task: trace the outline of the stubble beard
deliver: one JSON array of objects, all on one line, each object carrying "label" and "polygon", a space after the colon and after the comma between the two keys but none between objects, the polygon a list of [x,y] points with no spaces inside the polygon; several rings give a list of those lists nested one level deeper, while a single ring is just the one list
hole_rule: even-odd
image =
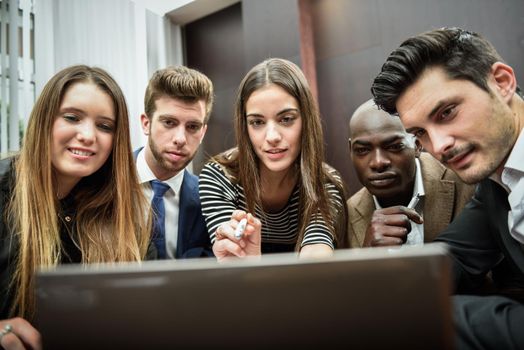
[{"label": "stubble beard", "polygon": [[196,152],[188,156],[186,160],[181,166],[175,165],[164,158],[162,153],[157,147],[151,137],[149,139],[149,147],[154,158],[159,167],[163,169],[167,173],[173,173],[173,176],[177,174],[184,169],[190,163],[194,156]]}]

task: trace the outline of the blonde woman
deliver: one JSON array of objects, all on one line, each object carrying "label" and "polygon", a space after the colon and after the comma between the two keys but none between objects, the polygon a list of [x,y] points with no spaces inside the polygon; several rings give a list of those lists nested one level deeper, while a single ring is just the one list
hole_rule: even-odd
[{"label": "blonde woman", "polygon": [[50,267],[65,263],[89,263],[131,261],[140,261],[146,256],[150,233],[150,224],[143,214],[147,209],[138,181],[131,151],[127,109],[122,91],[109,74],[101,69],[79,65],[59,71],[46,85],[32,110],[20,155],[0,162],[0,284],[1,291],[0,318],[15,317],[0,322],[0,346],[6,349],[16,349],[25,346],[40,348],[40,335],[30,324],[35,310],[34,283],[35,271],[41,267]]},{"label": "blonde woman", "polygon": [[[213,244],[213,250],[218,260],[230,257],[242,257],[277,252],[299,251],[301,256],[329,255],[335,247],[345,247],[345,206],[343,185],[337,172],[324,163],[323,135],[319,114],[304,75],[296,65],[286,60],[273,58],[259,64],[250,70],[241,82],[236,99],[235,116],[235,127],[237,147],[213,158],[201,171],[199,189],[203,212]],[[246,224],[243,235],[235,231],[241,222]]]}]

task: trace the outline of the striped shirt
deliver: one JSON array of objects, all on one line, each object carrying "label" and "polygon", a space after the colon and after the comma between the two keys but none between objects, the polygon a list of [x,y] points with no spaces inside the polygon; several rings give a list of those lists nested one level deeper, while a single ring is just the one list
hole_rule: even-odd
[{"label": "striped shirt", "polygon": [[[214,243],[216,230],[221,224],[229,221],[234,210],[238,209],[247,211],[247,207],[243,188],[240,184],[231,182],[220,165],[214,162],[209,162],[204,167],[199,176],[199,190],[203,213],[212,242]],[[261,236],[263,244],[288,245],[292,251],[297,240],[299,228],[299,215],[298,211],[299,201],[299,189],[296,185],[285,207],[278,212],[274,213],[263,212],[257,205],[255,209],[255,216],[261,220],[262,224]],[[319,211],[310,218],[305,230],[303,239],[300,246],[303,247],[310,244],[325,244],[334,249],[334,236]],[[333,214],[343,210],[343,196],[332,183],[327,183],[325,187],[329,195]],[[341,179],[333,168],[331,172],[337,179]],[[330,227],[335,227],[334,222]]]}]

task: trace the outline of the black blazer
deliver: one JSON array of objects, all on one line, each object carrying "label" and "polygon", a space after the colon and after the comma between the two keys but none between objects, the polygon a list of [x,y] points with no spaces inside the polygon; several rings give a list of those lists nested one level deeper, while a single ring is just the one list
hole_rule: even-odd
[{"label": "black blazer", "polygon": [[461,213],[435,240],[449,244],[451,254],[454,261],[454,272],[456,293],[468,293],[476,291],[489,271],[493,271],[493,277],[495,284],[504,289],[511,289],[524,297],[524,251],[520,244],[510,234],[507,220],[508,212],[510,208],[507,200],[508,194],[500,185],[489,179],[485,179],[478,185],[474,196]]}]

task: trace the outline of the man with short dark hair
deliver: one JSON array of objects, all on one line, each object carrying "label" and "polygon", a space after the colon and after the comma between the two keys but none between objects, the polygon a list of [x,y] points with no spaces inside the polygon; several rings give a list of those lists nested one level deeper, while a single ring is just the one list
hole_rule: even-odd
[{"label": "man with short dark hair", "polygon": [[407,133],[398,117],[394,117],[379,109],[371,99],[357,109],[350,120],[350,136],[349,143],[351,159],[360,182],[364,187],[348,200],[348,234],[352,247],[387,246],[406,244],[411,245],[420,245],[426,242],[431,242],[454,218],[471,198],[474,190],[473,186],[466,185],[452,172],[427,153],[421,151],[420,145],[411,134]]},{"label": "man with short dark hair", "polygon": [[524,349],[524,304],[524,192],[524,102],[513,69],[505,63],[490,43],[478,34],[456,28],[445,28],[421,34],[404,41],[388,58],[374,81],[371,89],[376,103],[389,113],[398,113],[407,131],[415,135],[424,148],[467,183],[479,183],[474,197],[459,216],[436,240],[449,244],[454,262],[455,279],[457,291],[476,292],[476,283],[494,268],[494,280],[511,298],[500,296],[460,296],[455,298],[455,318],[459,348]]}]

